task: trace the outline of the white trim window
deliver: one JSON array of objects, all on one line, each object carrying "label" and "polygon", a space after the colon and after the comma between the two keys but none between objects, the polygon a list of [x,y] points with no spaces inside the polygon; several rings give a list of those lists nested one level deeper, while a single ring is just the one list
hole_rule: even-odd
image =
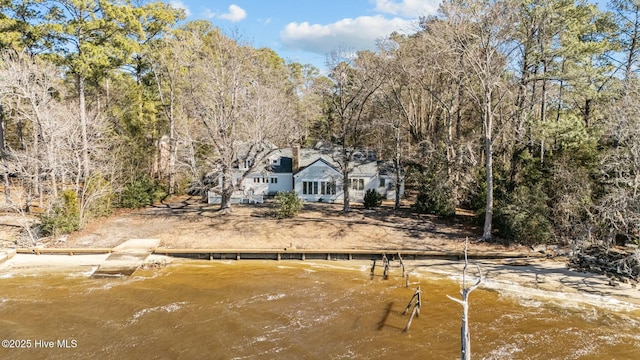
[{"label": "white trim window", "polygon": [[318,182],[316,181],[303,181],[303,195],[317,195],[318,193]]},{"label": "white trim window", "polygon": [[362,178],[351,178],[350,181],[352,190],[364,190],[364,179]]},{"label": "white trim window", "polygon": [[324,195],[335,195],[336,193],[336,185],[335,181],[322,181],[321,183],[320,181],[320,186],[321,194]]},{"label": "white trim window", "polygon": [[241,163],[240,168],[245,170],[250,168],[253,164],[253,159],[249,159],[251,158],[247,159],[246,159]]},{"label": "white trim window", "polygon": [[335,181],[303,181],[303,192],[302,190],[303,195],[336,195],[336,185]]}]

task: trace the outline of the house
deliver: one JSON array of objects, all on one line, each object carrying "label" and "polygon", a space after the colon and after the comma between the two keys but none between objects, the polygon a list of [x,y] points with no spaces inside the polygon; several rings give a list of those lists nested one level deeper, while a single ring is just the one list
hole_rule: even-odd
[{"label": "house", "polygon": [[[294,190],[301,199],[312,202],[332,202],[341,203],[343,199],[343,177],[337,160],[339,156],[335,148],[319,145],[311,149],[297,147],[274,150],[265,160],[243,179],[238,189],[232,198],[232,202],[262,202],[264,196],[270,196],[282,191],[289,191]],[[351,201],[364,202],[364,195],[367,190],[373,189],[388,199],[395,199],[395,170],[391,162],[378,160],[376,152],[363,150],[355,153],[349,164],[350,171],[349,176],[350,189],[349,194]],[[250,159],[239,163],[236,171],[238,181],[247,170],[253,165]],[[209,203],[219,203],[219,196],[210,191],[209,196]],[[401,183],[401,197],[404,192],[404,187]]]}]

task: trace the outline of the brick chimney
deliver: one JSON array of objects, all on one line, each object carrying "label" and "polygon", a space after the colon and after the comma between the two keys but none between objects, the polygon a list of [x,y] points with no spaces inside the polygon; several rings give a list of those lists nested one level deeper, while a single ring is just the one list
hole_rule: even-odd
[{"label": "brick chimney", "polygon": [[300,145],[298,144],[294,144],[292,148],[292,171],[294,174],[299,170],[300,164]]}]

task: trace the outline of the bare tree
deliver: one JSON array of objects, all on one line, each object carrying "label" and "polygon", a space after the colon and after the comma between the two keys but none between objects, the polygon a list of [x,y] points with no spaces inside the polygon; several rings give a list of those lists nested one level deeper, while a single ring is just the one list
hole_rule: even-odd
[{"label": "bare tree", "polygon": [[474,1],[462,3],[454,2],[448,3],[442,7],[450,37],[450,46],[456,55],[461,59],[465,71],[461,73],[465,79],[463,83],[467,89],[467,93],[474,101],[480,112],[482,120],[486,181],[486,195],[485,218],[482,239],[487,240],[492,239],[493,197],[494,186],[493,167],[493,152],[494,130],[498,105],[504,98],[507,93],[504,80],[508,60],[513,47],[510,42],[510,24],[513,18],[514,10],[508,1],[497,0],[488,2],[482,1]]},{"label": "bare tree", "polygon": [[188,69],[191,101],[189,114],[196,122],[200,129],[197,135],[202,146],[210,149],[209,155],[205,160],[220,178],[221,209],[227,211],[231,209],[231,194],[238,189],[243,179],[261,164],[266,157],[278,147],[298,138],[297,134],[291,132],[292,106],[294,99],[287,85],[286,68],[283,63],[277,64],[265,62],[257,51],[241,45],[223,35],[218,29],[199,29],[200,41],[193,44],[198,46],[192,50],[197,57]]},{"label": "bare tree", "polygon": [[477,281],[474,285],[467,287],[466,282],[466,274],[468,263],[467,253],[468,243],[468,239],[465,240],[464,257],[465,263],[464,265],[462,279],[462,288],[460,292],[462,299],[457,299],[447,295],[448,298],[462,305],[463,309],[461,331],[461,360],[471,360],[471,345],[469,327],[469,322],[468,311],[469,307],[468,302],[468,295],[479,286],[483,279],[482,277],[482,273],[479,266],[477,266],[479,277]]},{"label": "bare tree", "polygon": [[179,90],[180,72],[183,71],[187,64],[182,61],[182,57],[189,57],[188,53],[184,50],[187,46],[184,40],[179,35],[180,33],[176,32],[174,37],[169,38],[153,47],[149,51],[152,58],[151,64],[154,77],[157,86],[158,96],[162,106],[162,110],[168,122],[168,137],[169,149],[168,170],[167,168],[169,186],[168,193],[172,195],[175,191],[176,173],[176,168],[178,148],[177,121],[179,116],[177,111]]},{"label": "bare tree", "polygon": [[343,212],[350,212],[350,188],[349,175],[353,168],[353,156],[363,144],[364,137],[367,133],[368,106],[373,95],[384,82],[385,75],[377,70],[378,60],[375,55],[369,52],[359,52],[356,59],[350,59],[336,51],[331,56],[329,63],[331,68],[329,76],[333,81],[332,93],[328,94],[329,114],[330,122],[332,122],[330,140],[338,143],[340,151],[335,160],[343,178]]},{"label": "bare tree", "polygon": [[609,234],[604,234],[611,239],[618,235],[637,239],[640,235],[640,141],[640,122],[637,115],[640,108],[640,83],[636,80],[628,80],[625,86],[625,93],[620,99],[612,103],[606,117],[609,131],[606,135],[611,147],[601,155],[601,169],[602,179],[605,185],[606,193],[599,202],[598,207],[599,215],[609,229]]},{"label": "bare tree", "polygon": [[[111,184],[105,180],[104,173],[112,179],[114,163],[108,143],[105,138],[105,124],[101,121],[102,117],[92,111],[88,112],[84,131],[81,123],[78,119],[77,104],[73,101],[62,102],[65,97],[63,82],[56,67],[42,60],[23,53],[4,53],[3,58],[3,65],[0,69],[0,93],[12,117],[17,121],[24,122],[27,135],[31,141],[25,141],[23,146],[6,145],[7,160],[17,172],[24,207],[19,205],[20,210],[28,213],[32,200],[37,199],[46,214],[55,206],[61,191],[71,187],[80,199],[79,225],[85,223],[99,201],[112,193]],[[90,146],[94,162],[94,174],[83,179],[83,144],[85,139]]]},{"label": "bare tree", "polygon": [[46,178],[49,191],[55,198],[61,186],[64,173],[70,170],[67,158],[74,156],[73,151],[66,146],[77,127],[71,122],[76,119],[68,104],[64,104],[59,100],[62,83],[58,72],[54,66],[23,53],[3,53],[3,66],[0,70],[0,91],[13,117],[28,124],[28,130],[32,141],[24,143],[24,150],[7,144],[7,152],[16,163],[23,177],[30,179],[27,194],[35,194],[42,204],[44,185],[41,180]]}]

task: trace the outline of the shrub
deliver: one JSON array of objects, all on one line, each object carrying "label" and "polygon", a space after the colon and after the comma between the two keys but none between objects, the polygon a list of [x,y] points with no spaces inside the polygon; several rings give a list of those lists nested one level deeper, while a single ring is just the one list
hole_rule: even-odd
[{"label": "shrub", "polygon": [[380,206],[382,202],[383,198],[383,196],[373,189],[369,189],[365,192],[364,199],[364,207],[367,209],[372,209]]},{"label": "shrub", "polygon": [[292,190],[287,192],[278,192],[275,197],[274,201],[276,208],[276,215],[280,218],[291,218],[296,216],[302,208],[303,204],[301,199],[297,196],[296,192]]},{"label": "shrub", "polygon": [[69,233],[78,230],[80,226],[80,210],[78,198],[76,192],[72,190],[67,190],[62,193],[62,204],[54,208],[52,215],[44,215],[40,217],[43,235],[48,236],[57,236],[61,234]]},{"label": "shrub", "polygon": [[85,183],[83,198],[84,203],[83,205],[85,210],[82,221],[84,223],[88,217],[94,217],[107,216],[113,212],[114,202],[114,194],[112,186],[104,177],[99,174],[92,174]]},{"label": "shrub", "polygon": [[421,188],[416,198],[416,202],[412,206],[413,211],[420,213],[434,214],[439,217],[448,218],[455,216],[455,202],[449,189],[445,187],[436,187],[434,188],[425,186]]},{"label": "shrub", "polygon": [[129,208],[138,208],[150,205],[163,198],[166,194],[157,183],[157,182],[151,179],[147,176],[142,176],[132,182],[126,184],[121,193],[120,203],[122,207]]},{"label": "shrub", "polygon": [[433,154],[430,160],[423,165],[418,164],[409,170],[407,176],[410,180],[410,183],[417,192],[416,201],[411,207],[413,211],[420,213],[434,214],[439,217],[446,218],[454,216],[457,203],[457,198],[455,195],[451,181],[449,179],[448,169],[444,155],[444,147],[439,150],[434,150]]},{"label": "shrub", "polygon": [[546,203],[549,199],[542,189],[540,185],[535,185],[531,187],[520,186],[513,191],[502,204],[496,206],[494,217],[494,226],[498,230],[501,237],[526,245],[542,244],[548,242],[552,235],[552,226],[549,220],[549,209]]}]

